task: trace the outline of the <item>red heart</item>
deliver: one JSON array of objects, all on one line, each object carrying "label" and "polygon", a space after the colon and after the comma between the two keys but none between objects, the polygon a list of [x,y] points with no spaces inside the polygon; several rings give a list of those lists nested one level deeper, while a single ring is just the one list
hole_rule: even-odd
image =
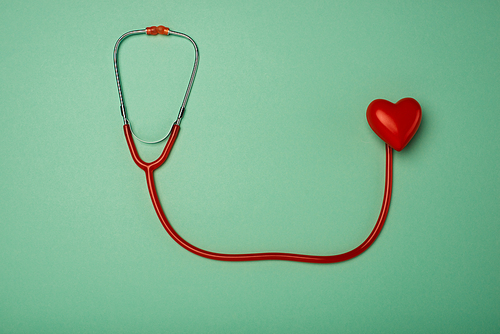
[{"label": "red heart", "polygon": [[397,151],[401,151],[409,142],[415,134],[421,122],[421,108],[418,102],[412,98],[404,98],[394,104],[386,100],[378,99],[371,102],[367,109],[367,119],[370,126],[375,133],[386,143]]}]

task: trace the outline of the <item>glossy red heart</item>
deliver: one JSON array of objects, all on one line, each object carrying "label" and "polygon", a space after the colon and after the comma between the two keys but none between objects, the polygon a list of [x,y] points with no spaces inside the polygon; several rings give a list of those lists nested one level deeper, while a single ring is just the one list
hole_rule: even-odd
[{"label": "glossy red heart", "polygon": [[421,122],[421,108],[418,102],[412,98],[404,98],[394,104],[386,100],[378,99],[371,102],[367,110],[367,119],[370,126],[375,133],[386,143],[397,151],[401,151],[409,142],[415,134]]}]

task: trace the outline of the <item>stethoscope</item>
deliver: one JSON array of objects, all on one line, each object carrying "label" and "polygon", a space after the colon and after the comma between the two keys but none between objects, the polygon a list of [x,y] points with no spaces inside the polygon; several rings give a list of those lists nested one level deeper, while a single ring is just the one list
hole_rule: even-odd
[{"label": "stethoscope", "polygon": [[[161,206],[155,186],[154,173],[167,159],[177,138],[180,129],[180,125],[196,74],[198,66],[199,56],[198,48],[194,40],[185,34],[171,30],[163,26],[130,31],[121,36],[117,41],[114,48],[114,66],[120,102],[120,108],[124,123],[123,127],[125,136],[133,161],[145,172],[148,189],[154,208],[163,226],[167,232],[180,246],[197,255],[214,260],[227,261],[242,261],[279,260],[316,263],[333,263],[349,260],[361,254],[371,246],[380,233],[387,217],[391,199],[393,171],[393,148],[400,151],[407,145],[419,127],[421,120],[421,108],[417,101],[411,98],[405,98],[394,104],[383,99],[375,100],[367,107],[367,118],[370,126],[385,143],[386,159],[384,194],[380,214],[373,229],[367,238],[357,247],[345,253],[326,256],[322,256],[275,252],[240,254],[226,254],[208,251],[194,246],[181,237],[174,229],[168,220]],[[150,142],[140,139],[133,133],[130,121],[127,117],[120,81],[117,60],[120,43],[127,37],[138,34],[159,35],[172,35],[182,37],[189,40],[193,45],[195,52],[195,58],[192,73],[177,118],[170,129],[166,136],[159,140]],[[157,143],[169,138],[161,154],[155,161],[148,163],[143,161],[138,154],[133,137],[145,143]]]}]

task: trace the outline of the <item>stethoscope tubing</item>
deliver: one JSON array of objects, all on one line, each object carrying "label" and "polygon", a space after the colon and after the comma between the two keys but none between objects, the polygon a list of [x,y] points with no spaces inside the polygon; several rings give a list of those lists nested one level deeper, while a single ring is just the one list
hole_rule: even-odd
[{"label": "stethoscope tubing", "polygon": [[347,252],[340,254],[324,256],[274,252],[260,253],[236,254],[227,254],[209,251],[200,248],[193,245],[180,236],[171,225],[166,216],[161,204],[156,190],[154,176],[154,171],[160,167],[167,159],[177,138],[180,129],[180,125],[174,124],[170,132],[170,136],[159,158],[150,163],[143,162],[138,153],[128,124],[124,124],[124,131],[127,143],[134,162],[145,172],[148,189],[155,211],[163,226],[169,235],[181,246],[187,250],[199,256],[214,260],[225,261],[248,261],[277,260],[301,262],[314,263],[333,263],[345,261],[353,258],[361,254],[369,248],[374,242],[380,233],[387,217],[390,205],[392,191],[393,171],[393,152],[391,147],[386,144],[386,161],[384,194],[380,213],[373,229],[367,238],[357,247]]}]

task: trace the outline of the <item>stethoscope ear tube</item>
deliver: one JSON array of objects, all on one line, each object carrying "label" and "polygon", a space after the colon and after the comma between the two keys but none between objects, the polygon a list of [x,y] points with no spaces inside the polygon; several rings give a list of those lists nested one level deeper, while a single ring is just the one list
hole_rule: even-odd
[{"label": "stethoscope ear tube", "polygon": [[173,124],[180,125],[192,88],[197,71],[199,60],[199,51],[197,45],[193,39],[184,33],[173,31],[166,27],[162,26],[153,26],[145,29],[129,31],[120,37],[115,44],[113,55],[114,68],[120,102],[120,111],[125,125],[129,124],[131,134],[138,140],[147,144],[153,144],[161,142],[170,136],[170,131],[161,139],[154,141],[147,141],[140,138],[134,133],[131,123],[127,116],[122,89],[119,72],[118,57],[118,53],[121,42],[126,38],[133,35],[143,34],[152,35],[172,35],[182,37],[189,40],[193,45],[195,53],[195,58],[190,78],[177,118]]}]

